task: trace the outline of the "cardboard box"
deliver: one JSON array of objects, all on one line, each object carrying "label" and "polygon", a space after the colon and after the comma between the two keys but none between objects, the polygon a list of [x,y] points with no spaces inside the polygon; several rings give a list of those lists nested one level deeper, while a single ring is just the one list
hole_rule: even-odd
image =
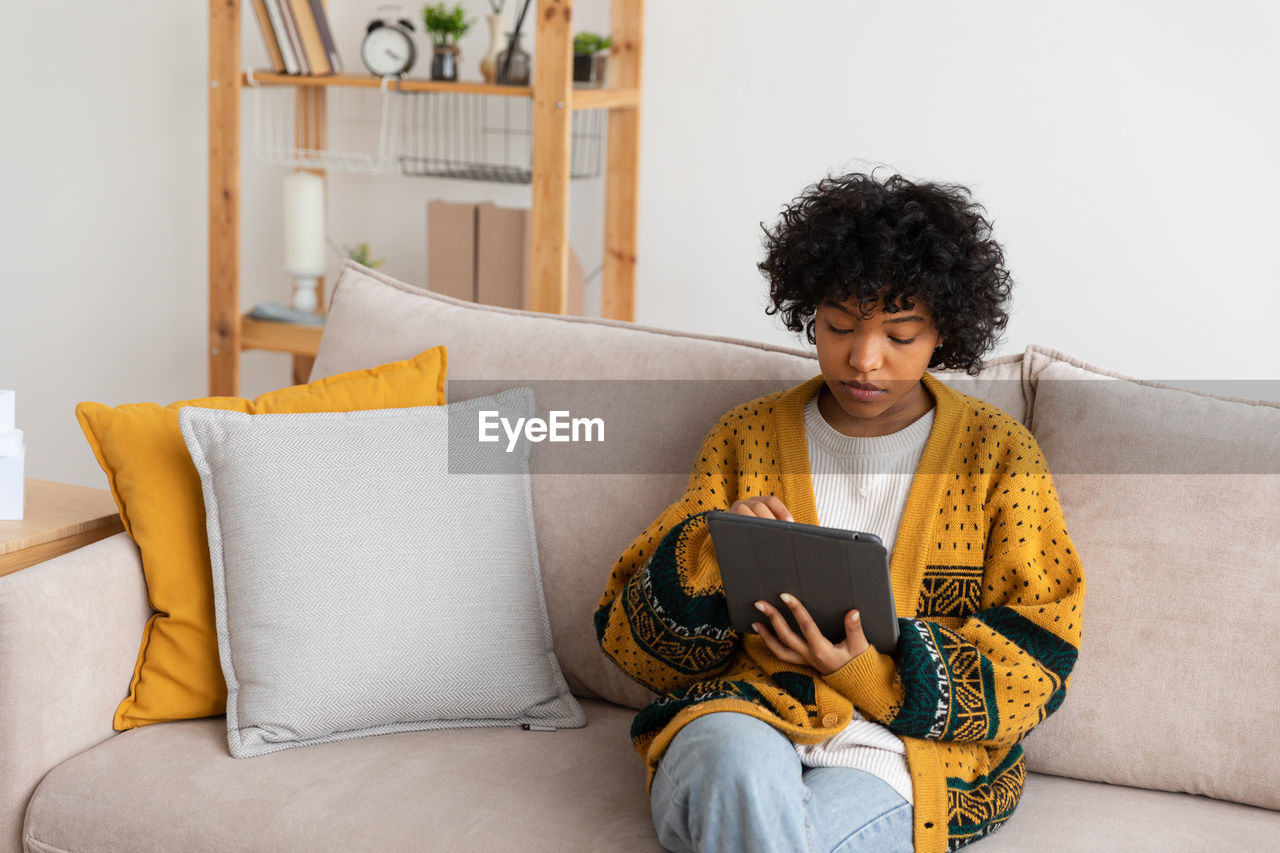
[{"label": "cardboard box", "polygon": [[[435,200],[427,204],[427,286],[429,290],[453,297],[495,306],[525,309],[529,306],[530,216],[528,209],[499,207],[490,202],[462,203]],[[580,315],[584,312],[585,273],[577,254],[570,248],[566,313]]]},{"label": "cardboard box", "polygon": [[427,289],[455,298],[475,301],[476,222],[475,205],[435,201],[430,201],[427,208],[427,240],[428,252]]}]

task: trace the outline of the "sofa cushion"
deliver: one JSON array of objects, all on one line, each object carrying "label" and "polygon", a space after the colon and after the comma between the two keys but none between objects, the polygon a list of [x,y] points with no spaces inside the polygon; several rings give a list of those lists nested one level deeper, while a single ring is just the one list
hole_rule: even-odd
[{"label": "sofa cushion", "polygon": [[1280,812],[1197,796],[1096,783],[1029,772],[1022,797],[1010,820],[998,831],[971,849],[976,853],[1081,853],[1085,851],[1122,851],[1126,853],[1202,853],[1206,851],[1257,851],[1273,849],[1280,830]]},{"label": "sofa cushion", "polygon": [[[312,375],[313,379],[420,351],[423,340],[449,347],[450,358],[449,400],[480,396],[518,384],[531,386],[541,415],[553,409],[603,417],[608,443],[639,451],[617,468],[577,462],[570,445],[537,444],[531,451],[532,491],[540,559],[555,644],[568,683],[575,693],[641,708],[651,700],[649,691],[630,679],[599,651],[591,621],[611,568],[635,535],[680,494],[706,429],[733,405],[760,393],[797,383],[817,373],[817,361],[803,352],[664,331],[616,321],[542,314],[475,304],[433,294],[360,267],[346,264],[335,286],[329,316]],[[622,425],[641,426],[647,439],[636,444],[623,439]],[[657,383],[655,376],[684,381]]]},{"label": "sofa cushion", "polygon": [[182,406],[193,405],[247,412],[300,412],[443,404],[446,351],[435,349],[406,353],[404,361],[363,365],[366,369],[268,393],[253,400],[226,397],[189,400],[168,405],[132,404],[115,407],[85,401],[75,411],[85,434],[108,479],[127,531],[140,548],[149,601],[155,613],[145,625],[129,692],[117,709],[113,725],[121,730],[155,722],[222,714],[225,709],[225,686],[219,664],[213,612],[209,555],[200,482],[179,432],[178,413]]},{"label": "sofa cushion", "polygon": [[547,733],[513,728],[463,729],[392,734],[282,751],[241,762],[227,754],[225,723],[219,718],[152,726],[119,735],[54,769],[44,780],[29,805],[24,833],[32,851],[192,851],[264,850],[331,851],[485,851],[660,850],[648,814],[643,767],[626,734],[634,711],[586,700],[587,727]]},{"label": "sofa cushion", "polygon": [[1185,791],[1280,809],[1280,729],[1276,725],[1280,686],[1271,664],[1280,652],[1280,557],[1280,520],[1280,404],[1236,401],[1118,376],[1051,350],[1033,347],[1027,353],[1029,379],[1035,388],[1030,425],[1052,471],[1070,533],[1083,562],[1087,581],[1082,646],[1065,704],[1027,739],[1030,768],[1073,777],[1174,791]]},{"label": "sofa cushion", "polygon": [[299,746],[390,732],[474,726],[581,726],[586,722],[557,665],[540,582],[527,467],[528,442],[516,442],[514,449],[476,441],[474,424],[481,409],[513,422],[533,415],[533,399],[527,388],[443,406],[349,412],[261,415],[188,407],[180,412],[180,425],[203,485],[208,524],[219,651],[227,688],[227,733],[232,756],[247,757]]},{"label": "sofa cushion", "polygon": [[[820,372],[813,353],[728,338],[681,333],[612,320],[543,314],[481,305],[439,296],[348,262],[338,279],[312,379],[401,357],[426,345],[446,344],[450,354],[449,399],[454,400],[483,395],[516,384],[532,386],[541,415],[552,409],[604,416],[607,454],[596,453],[587,445],[534,445],[531,456],[533,500],[541,563],[555,645],[567,680],[575,694],[641,708],[653,695],[628,677],[599,651],[591,621],[610,569],[632,540],[681,493],[707,430],[730,408],[756,396],[799,383]],[[1021,417],[1025,410],[1021,379],[1021,354],[994,358],[980,378],[937,374]]]},{"label": "sofa cushion", "polygon": [[[629,744],[630,709],[586,700],[587,727],[550,733],[489,729],[404,733],[283,751],[248,761],[235,761],[226,752],[222,720],[212,719],[153,726],[121,734],[53,769],[38,788],[27,811],[25,835],[29,851],[170,851],[281,850],[334,851],[371,850],[528,851],[534,853],[573,851],[661,852],[651,823],[642,763]],[[991,853],[1006,851],[1053,853],[1121,849],[1135,853],[1201,850],[1266,850],[1280,833],[1280,813],[1191,795],[1149,791],[1029,774],[1021,804],[1003,828],[974,848]]]},{"label": "sofa cushion", "polygon": [[953,371],[934,371],[936,377],[955,389],[993,405],[1025,424],[1028,410],[1027,389],[1023,378],[1024,368],[1024,357],[1023,352],[996,357],[986,361],[981,372],[975,376]]}]

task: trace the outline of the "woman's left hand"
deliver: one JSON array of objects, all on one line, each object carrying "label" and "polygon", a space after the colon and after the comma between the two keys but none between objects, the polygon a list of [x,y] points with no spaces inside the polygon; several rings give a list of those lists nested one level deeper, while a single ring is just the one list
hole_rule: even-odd
[{"label": "woman's left hand", "polygon": [[845,617],[846,638],[840,644],[833,644],[822,634],[801,602],[793,596],[784,593],[781,597],[790,609],[803,635],[799,637],[790,627],[781,611],[767,602],[757,601],[756,606],[768,619],[769,623],[753,623],[753,627],[774,656],[787,663],[808,665],[824,676],[834,673],[870,647],[864,635],[858,610],[850,610]]}]

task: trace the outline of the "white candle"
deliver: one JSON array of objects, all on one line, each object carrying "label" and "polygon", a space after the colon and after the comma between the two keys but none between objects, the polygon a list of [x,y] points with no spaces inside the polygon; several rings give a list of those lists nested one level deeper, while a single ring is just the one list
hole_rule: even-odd
[{"label": "white candle", "polygon": [[295,276],[319,276],[325,273],[325,252],[324,180],[319,176],[308,172],[297,172],[284,177],[285,250],[285,268]]}]

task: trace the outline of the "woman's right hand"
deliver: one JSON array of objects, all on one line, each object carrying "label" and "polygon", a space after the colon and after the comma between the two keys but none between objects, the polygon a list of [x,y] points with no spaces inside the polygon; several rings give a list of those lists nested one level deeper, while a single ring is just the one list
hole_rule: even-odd
[{"label": "woman's right hand", "polygon": [[731,505],[728,512],[735,514],[754,516],[762,518],[790,521],[794,521],[792,515],[780,499],[772,495],[765,496],[755,496],[740,500]]}]

